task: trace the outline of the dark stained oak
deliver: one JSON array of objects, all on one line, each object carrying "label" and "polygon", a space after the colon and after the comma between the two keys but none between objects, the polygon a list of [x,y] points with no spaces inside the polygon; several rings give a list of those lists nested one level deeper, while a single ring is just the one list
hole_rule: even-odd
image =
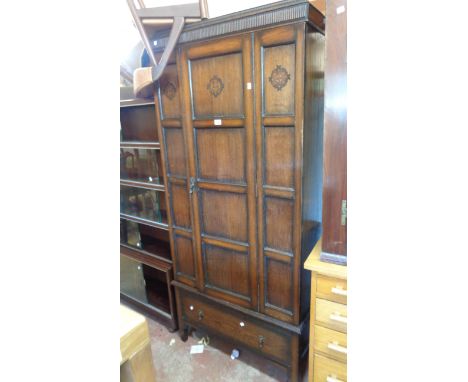
[{"label": "dark stained oak", "polygon": [[296,45],[293,43],[263,48],[263,55],[262,59],[263,63],[264,102],[264,115],[289,115],[294,114],[294,107],[295,99],[294,95],[295,89],[295,51]]},{"label": "dark stained oak", "polygon": [[168,175],[184,176],[186,175],[185,158],[184,143],[183,132],[181,128],[164,128],[164,144],[166,148],[167,156]]},{"label": "dark stained oak", "polygon": [[162,76],[159,81],[158,96],[160,102],[161,118],[166,121],[168,120],[180,118],[181,114],[180,99],[180,87],[178,81],[177,68],[175,64],[167,65]]},{"label": "dark stained oak", "polygon": [[182,185],[171,182],[169,191],[172,205],[173,221],[173,225],[178,227],[189,228],[191,227],[190,213],[189,194],[185,183]]},{"label": "dark stained oak", "polygon": [[322,252],[338,255],[347,256],[347,225],[341,225],[341,212],[342,200],[347,200],[347,110],[346,103],[347,81],[347,65],[346,61],[347,53],[346,39],[347,33],[347,12],[336,14],[336,7],[343,5],[347,7],[347,0],[329,0],[327,4],[327,25],[325,83],[325,113],[323,150],[324,154],[323,193],[323,229]]},{"label": "dark stained oak", "polygon": [[[221,129],[216,128],[202,129],[196,131],[197,147],[197,152],[199,168],[198,178],[206,180],[227,181],[238,183],[245,183],[246,179],[246,174],[245,137],[245,132],[243,128],[225,128]],[[208,146],[211,149],[207,150]]]},{"label": "dark stained oak", "polygon": [[192,83],[193,101],[193,114],[195,118],[200,119],[212,116],[230,117],[243,115],[243,99],[242,95],[243,91],[242,80],[242,53],[233,53],[229,54],[207,58],[194,59],[190,61],[190,71]]},{"label": "dark stained oak", "polygon": [[[192,185],[192,199],[195,228],[194,233],[199,274],[198,284],[207,295],[220,297],[243,306],[257,308],[256,240],[255,223],[256,218],[254,176],[254,164],[247,159],[254,155],[252,93],[244,84],[252,82],[251,40],[248,34],[207,43],[195,44],[182,48],[179,57],[182,68],[182,85],[186,92],[184,125],[189,161],[189,175]],[[236,118],[240,121],[235,128],[222,126],[225,117],[231,121]],[[244,251],[241,255],[232,248],[233,243],[240,244]],[[218,119],[211,124],[199,123],[210,117]],[[216,240],[216,251],[205,239]],[[232,272],[224,271],[227,266],[232,267]],[[219,274],[224,275],[224,280],[219,279]]]},{"label": "dark stained oak", "polygon": [[[259,16],[248,12],[235,14],[222,25],[214,19],[191,26],[184,32],[169,68],[158,84],[156,99],[157,131],[161,139],[161,163],[165,169],[164,178],[169,238],[173,262],[180,335],[185,339],[190,328],[201,328],[236,345],[256,352],[287,369],[290,381],[299,381],[299,362],[307,351],[310,285],[309,276],[302,271],[303,262],[319,238],[322,208],[323,68],[323,16],[305,0],[287,0],[282,2],[258,8]],[[159,46],[164,46],[164,36],[156,37]],[[202,39],[204,33],[211,38]]]}]

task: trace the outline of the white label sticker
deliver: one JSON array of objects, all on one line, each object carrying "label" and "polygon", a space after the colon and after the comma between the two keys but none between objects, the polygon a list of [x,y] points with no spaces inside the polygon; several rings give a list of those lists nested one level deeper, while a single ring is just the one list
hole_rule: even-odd
[{"label": "white label sticker", "polygon": [[222,120],[220,119],[214,119],[214,125],[217,126],[221,126],[222,124]]},{"label": "white label sticker", "polygon": [[252,89],[252,85],[251,82],[248,82],[247,85],[247,89],[250,90]]},{"label": "white label sticker", "polygon": [[192,345],[191,347],[190,354],[196,354],[203,353],[204,349],[204,345]]},{"label": "white label sticker", "polygon": [[336,13],[339,14],[344,13],[345,11],[345,6],[343,5],[338,7],[337,6]]}]

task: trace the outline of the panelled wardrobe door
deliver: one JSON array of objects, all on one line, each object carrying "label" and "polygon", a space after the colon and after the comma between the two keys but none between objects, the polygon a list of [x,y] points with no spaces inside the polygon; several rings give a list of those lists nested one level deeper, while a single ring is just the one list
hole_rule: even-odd
[{"label": "panelled wardrobe door", "polygon": [[163,76],[160,79],[157,94],[157,110],[158,132],[162,139],[161,149],[166,169],[166,186],[169,192],[166,192],[166,197],[170,207],[170,213],[168,217],[170,236],[172,242],[174,274],[175,279],[192,286],[196,286],[196,261],[193,248],[192,231],[188,183],[184,136],[181,117],[180,87],[178,78],[177,67],[174,63],[166,66]]},{"label": "panelled wardrobe door", "polygon": [[261,312],[285,321],[299,324],[299,266],[301,251],[301,178],[303,114],[302,103],[304,78],[303,73],[304,27],[298,25],[271,29],[255,33],[255,73],[259,73],[256,79],[256,127],[258,202],[258,225],[260,296],[259,306]]},{"label": "panelled wardrobe door", "polygon": [[182,82],[186,112],[184,125],[189,156],[189,168],[194,219],[194,235],[196,242],[198,265],[198,288],[206,294],[249,308],[257,309],[257,289],[256,244],[255,223],[256,219],[255,192],[254,148],[251,43],[250,34],[211,42],[187,46],[181,49],[179,60],[183,77]]}]

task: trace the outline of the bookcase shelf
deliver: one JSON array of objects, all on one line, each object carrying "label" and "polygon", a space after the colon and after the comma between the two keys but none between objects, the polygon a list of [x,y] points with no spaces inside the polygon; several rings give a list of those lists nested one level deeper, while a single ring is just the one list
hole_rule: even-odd
[{"label": "bookcase shelf", "polygon": [[171,332],[177,329],[175,295],[171,284],[173,273],[165,192],[164,177],[164,168],[161,161],[160,144],[157,132],[154,101],[133,99],[120,102],[120,118],[121,127],[120,134],[120,192],[121,196],[120,225],[120,293],[121,299],[135,308],[152,317],[161,320]]}]

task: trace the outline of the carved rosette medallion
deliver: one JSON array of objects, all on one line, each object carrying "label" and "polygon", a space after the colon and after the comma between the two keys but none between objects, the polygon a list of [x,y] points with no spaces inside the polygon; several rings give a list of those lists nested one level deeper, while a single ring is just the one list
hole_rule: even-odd
[{"label": "carved rosette medallion", "polygon": [[281,91],[284,86],[286,86],[287,82],[290,80],[290,75],[284,67],[280,65],[277,65],[275,69],[272,72],[269,78],[269,81],[272,85],[277,91]]},{"label": "carved rosette medallion", "polygon": [[210,80],[208,83],[207,88],[210,93],[215,97],[219,96],[223,90],[224,88],[224,84],[222,80],[216,75],[214,75]]},{"label": "carved rosette medallion", "polygon": [[163,94],[170,100],[171,100],[175,97],[176,93],[176,89],[175,85],[171,82],[168,82],[164,85],[163,90]]}]

